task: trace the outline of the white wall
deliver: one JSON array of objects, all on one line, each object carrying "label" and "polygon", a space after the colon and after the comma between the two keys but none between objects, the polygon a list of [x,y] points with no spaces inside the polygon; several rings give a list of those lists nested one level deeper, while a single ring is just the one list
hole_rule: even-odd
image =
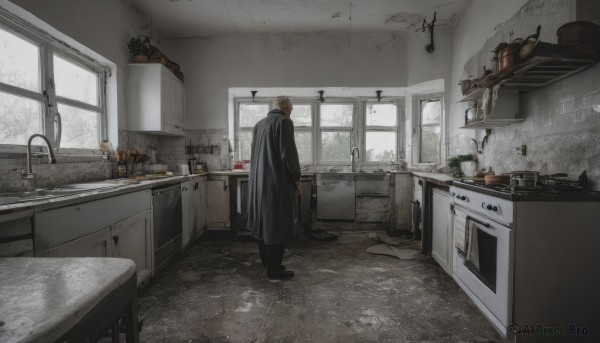
[{"label": "white wall", "polygon": [[388,34],[343,34],[322,33],[318,34],[276,34],[254,35],[207,39],[185,39],[169,41],[172,59],[179,63],[185,76],[186,98],[186,124],[189,129],[226,129],[228,125],[228,88],[233,87],[315,87],[315,92],[323,87],[403,87],[407,85],[406,55],[406,40],[403,36]]}]

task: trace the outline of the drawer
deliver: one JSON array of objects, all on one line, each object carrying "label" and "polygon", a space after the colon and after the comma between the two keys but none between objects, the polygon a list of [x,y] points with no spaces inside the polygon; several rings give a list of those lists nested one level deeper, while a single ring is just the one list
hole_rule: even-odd
[{"label": "drawer", "polygon": [[126,194],[71,206],[38,213],[34,214],[34,242],[36,251],[41,251],[95,232],[147,210],[151,209],[151,194],[150,189]]}]

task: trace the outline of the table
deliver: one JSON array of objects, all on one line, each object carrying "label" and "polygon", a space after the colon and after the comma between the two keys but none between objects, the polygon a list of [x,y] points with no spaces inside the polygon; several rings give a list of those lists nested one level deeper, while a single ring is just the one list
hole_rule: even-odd
[{"label": "table", "polygon": [[138,342],[137,317],[137,296],[135,264],[132,260],[113,258],[38,258],[18,257],[16,258],[0,258],[0,342],[22,342],[89,341],[94,342],[103,337],[110,337],[113,342],[119,342],[119,336],[125,336],[126,342]]}]

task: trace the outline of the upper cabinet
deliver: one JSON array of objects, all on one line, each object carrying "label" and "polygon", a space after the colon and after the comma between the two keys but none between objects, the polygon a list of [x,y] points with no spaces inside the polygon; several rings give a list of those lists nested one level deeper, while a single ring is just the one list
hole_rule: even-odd
[{"label": "upper cabinet", "polygon": [[155,134],[184,136],[184,90],[183,83],[165,67],[161,64],[127,64],[126,92],[127,114],[127,126],[129,130]]},{"label": "upper cabinet", "polygon": [[[465,128],[489,128],[518,122],[523,120],[518,117],[519,101],[519,93],[543,87],[575,74],[600,61],[600,54],[594,49],[589,49],[585,46],[579,45],[558,45],[542,42],[537,42],[529,56],[523,60],[518,58],[519,50],[515,50],[516,56],[508,63],[497,71],[492,73],[485,73],[479,80],[467,80],[461,81],[464,97],[458,102],[467,102],[471,104],[465,112]],[[511,49],[509,45],[504,49]],[[523,44],[522,49],[528,46]],[[521,63],[512,63],[516,61]]]}]

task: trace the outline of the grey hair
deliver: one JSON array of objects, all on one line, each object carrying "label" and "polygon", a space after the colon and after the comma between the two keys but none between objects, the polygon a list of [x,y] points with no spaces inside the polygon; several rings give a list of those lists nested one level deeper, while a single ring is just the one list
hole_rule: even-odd
[{"label": "grey hair", "polygon": [[291,109],[292,107],[292,103],[288,96],[278,96],[276,100],[276,108],[282,111],[286,110],[287,109]]}]

